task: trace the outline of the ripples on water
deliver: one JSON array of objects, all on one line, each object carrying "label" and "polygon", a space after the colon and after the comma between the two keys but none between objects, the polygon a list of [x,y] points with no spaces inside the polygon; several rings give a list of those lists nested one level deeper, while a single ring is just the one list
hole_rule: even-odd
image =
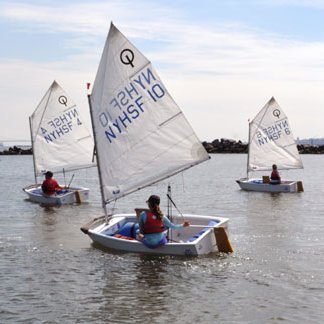
[{"label": "ripples on water", "polygon": [[[232,255],[214,254],[198,258],[158,257],[127,253],[123,254],[104,251],[92,245],[89,238],[78,229],[92,217],[101,215],[101,201],[99,196],[97,174],[95,169],[81,171],[76,175],[74,184],[90,186],[91,198],[89,204],[66,206],[55,208],[45,208],[27,201],[21,188],[33,182],[32,156],[0,156],[2,190],[0,194],[0,278],[1,284],[0,311],[0,323],[164,323],[168,322],[181,323],[321,323],[324,315],[324,258],[323,198],[324,190],[324,156],[303,156],[305,169],[301,171],[290,171],[287,176],[303,179],[305,192],[301,194],[270,194],[242,192],[234,180],[245,175],[246,155],[213,155],[211,160],[196,167],[173,179],[173,197],[182,212],[217,215],[230,218],[230,235],[235,251]],[[162,207],[166,210],[165,194],[168,181],[136,193],[120,201],[116,207],[118,212],[129,212],[135,207],[143,206],[148,195],[154,192],[162,196]]]}]

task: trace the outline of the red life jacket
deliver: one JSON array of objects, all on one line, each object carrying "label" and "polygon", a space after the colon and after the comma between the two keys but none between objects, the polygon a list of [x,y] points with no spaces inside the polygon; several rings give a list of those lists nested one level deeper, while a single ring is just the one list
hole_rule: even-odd
[{"label": "red life jacket", "polygon": [[163,232],[165,230],[164,227],[163,221],[161,220],[151,212],[149,211],[150,212],[146,212],[146,221],[144,225],[144,234],[148,234],[159,233]]},{"label": "red life jacket", "polygon": [[55,194],[56,190],[59,186],[56,180],[54,179],[45,179],[42,185],[42,189],[44,193],[48,195],[52,195]]},{"label": "red life jacket", "polygon": [[270,179],[271,177],[271,180],[275,180],[279,181],[280,179],[280,177],[278,171],[272,171],[271,175]]}]

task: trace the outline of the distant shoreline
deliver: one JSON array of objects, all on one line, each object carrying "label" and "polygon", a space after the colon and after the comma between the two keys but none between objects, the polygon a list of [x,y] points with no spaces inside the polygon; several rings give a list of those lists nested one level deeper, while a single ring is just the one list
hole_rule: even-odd
[{"label": "distant shoreline", "polygon": [[[209,154],[216,154],[220,153],[224,154],[239,154],[243,153],[248,154],[248,145],[239,140],[238,141],[229,139],[216,139],[211,142],[204,141],[202,143],[205,148]],[[324,145],[308,145],[298,144],[297,147],[300,154],[324,154]],[[25,149],[15,146],[6,149],[0,153],[0,155],[32,155],[32,148]]]}]

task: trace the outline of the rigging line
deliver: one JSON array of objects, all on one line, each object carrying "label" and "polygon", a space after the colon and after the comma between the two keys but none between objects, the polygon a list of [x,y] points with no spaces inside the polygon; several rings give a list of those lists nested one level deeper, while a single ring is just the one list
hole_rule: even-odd
[{"label": "rigging line", "polygon": [[74,177],[74,174],[73,174],[70,181],[68,185],[68,188],[70,188],[70,186]]},{"label": "rigging line", "polygon": [[66,188],[66,180],[65,173],[65,169],[63,168],[64,184]]},{"label": "rigging line", "polygon": [[183,219],[185,219],[185,218],[181,212],[177,207],[173,200],[172,199],[168,193],[167,195],[168,199],[169,199],[176,209]]},{"label": "rigging line", "polygon": [[[107,213],[107,217],[106,221],[108,224],[110,220],[113,216],[114,218],[115,213],[114,213],[117,208],[115,207],[117,202],[117,199],[116,199],[114,200],[113,201],[113,205],[110,209],[111,211],[108,215]],[[107,204],[106,202],[105,207]]]}]

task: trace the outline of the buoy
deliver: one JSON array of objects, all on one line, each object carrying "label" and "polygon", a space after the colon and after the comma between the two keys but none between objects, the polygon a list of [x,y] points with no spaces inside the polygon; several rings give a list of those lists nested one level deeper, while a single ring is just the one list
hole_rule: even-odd
[{"label": "buoy", "polygon": [[215,227],[214,230],[216,241],[219,252],[231,253],[235,251],[234,250],[228,238],[228,236],[224,227]]}]

